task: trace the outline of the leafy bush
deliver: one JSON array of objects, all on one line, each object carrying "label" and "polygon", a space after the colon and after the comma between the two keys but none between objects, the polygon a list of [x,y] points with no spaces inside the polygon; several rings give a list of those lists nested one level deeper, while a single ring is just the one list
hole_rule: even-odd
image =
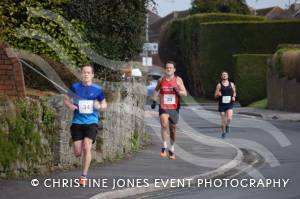
[{"label": "leafy bush", "polygon": [[[57,61],[60,61],[67,65],[77,66],[88,62],[91,56],[86,54],[86,50],[94,49],[94,52],[107,58],[121,60],[126,57],[131,58],[139,53],[142,48],[146,9],[147,4],[153,2],[153,0],[140,0],[130,1],[108,0],[95,1],[85,0],[55,0],[51,1],[25,0],[5,0],[0,2],[0,26],[3,27],[0,31],[0,40],[4,41],[13,47],[26,50],[39,55],[45,55]],[[104,77],[105,71],[101,71]],[[78,40],[73,39],[78,37]],[[101,69],[101,66],[96,67]]]},{"label": "leafy bush", "polygon": [[249,14],[250,14],[250,11],[245,1],[246,0],[226,0],[228,1],[220,0],[194,0],[192,3],[192,10],[191,8],[192,13],[204,13],[215,12],[230,13]]},{"label": "leafy bush", "polygon": [[102,1],[94,0],[71,0],[64,8],[64,12],[69,19],[77,19],[85,23],[87,36],[89,40],[93,45],[98,53],[108,58],[116,60],[123,60],[126,58],[131,58],[141,52],[143,42],[145,18],[147,10],[146,5],[152,2],[153,4],[153,0],[136,0],[132,1],[108,0],[100,0]]},{"label": "leafy bush", "polygon": [[[58,24],[57,21],[59,21],[63,15],[62,6],[67,4],[68,0],[41,1],[33,0],[34,1],[21,0],[23,1],[8,0],[0,2],[0,10],[3,20],[1,20],[1,27],[4,27],[4,30],[0,36],[1,39],[13,47],[28,50],[33,53],[40,55],[47,55],[57,60],[63,61],[66,64],[75,66],[87,62],[86,56],[78,49],[78,45],[73,41],[62,23]],[[84,24],[77,20],[71,20],[70,22],[77,32],[82,38],[85,38],[84,31]],[[51,15],[36,16],[42,9],[45,9],[60,15],[61,16],[54,16],[55,20],[51,20]]]},{"label": "leafy bush", "polygon": [[276,70],[280,77],[284,77],[285,76],[289,78],[290,79],[294,79],[294,78],[300,81],[300,46],[288,46],[280,48],[279,48],[274,55],[272,67]]}]

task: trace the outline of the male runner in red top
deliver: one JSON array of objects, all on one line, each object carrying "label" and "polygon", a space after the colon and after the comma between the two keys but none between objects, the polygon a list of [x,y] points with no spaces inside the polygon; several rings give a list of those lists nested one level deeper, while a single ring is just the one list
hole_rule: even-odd
[{"label": "male runner in red top", "polygon": [[169,159],[175,159],[174,146],[176,139],[176,125],[178,121],[179,117],[179,96],[187,96],[187,92],[182,79],[174,74],[176,70],[176,66],[174,62],[168,61],[165,66],[166,75],[159,80],[155,89],[153,97],[153,102],[150,108],[154,109],[156,105],[156,100],[158,95],[160,95],[160,103],[159,112],[161,128],[161,134],[163,142],[163,146],[160,154],[162,157],[166,157],[167,142],[168,128],[170,132],[170,138]]}]

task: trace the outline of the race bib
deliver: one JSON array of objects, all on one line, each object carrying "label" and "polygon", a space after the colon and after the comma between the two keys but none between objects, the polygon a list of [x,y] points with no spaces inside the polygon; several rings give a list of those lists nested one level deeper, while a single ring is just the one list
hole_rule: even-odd
[{"label": "race bib", "polygon": [[164,96],[163,100],[164,104],[168,105],[172,105],[176,104],[175,99],[175,94],[164,94]]},{"label": "race bib", "polygon": [[79,112],[82,114],[89,114],[93,113],[93,109],[94,101],[92,100],[79,100]]},{"label": "race bib", "polygon": [[231,96],[222,96],[222,103],[227,104],[231,102]]}]

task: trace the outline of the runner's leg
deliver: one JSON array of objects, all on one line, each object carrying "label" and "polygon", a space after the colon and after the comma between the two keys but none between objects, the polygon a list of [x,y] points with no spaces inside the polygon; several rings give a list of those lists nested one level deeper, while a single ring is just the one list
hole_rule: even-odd
[{"label": "runner's leg", "polygon": [[73,144],[73,150],[74,154],[76,157],[80,157],[82,153],[82,140],[77,140],[79,141],[74,141]]},{"label": "runner's leg", "polygon": [[176,124],[174,124],[170,122],[170,127],[169,125],[170,133],[170,140],[171,146],[169,152],[169,157],[170,159],[174,159],[175,160],[174,146],[176,141]]},{"label": "runner's leg", "polygon": [[226,111],[226,127],[225,128],[227,129],[225,129],[228,134],[229,131],[229,127],[231,120],[232,122],[233,111],[234,110],[230,109]]},{"label": "runner's leg", "polygon": [[220,114],[221,118],[221,129],[223,133],[225,131],[226,121],[226,116],[225,112],[221,112]]},{"label": "runner's leg", "polygon": [[85,137],[83,141],[82,151],[83,153],[83,158],[82,162],[83,166],[83,175],[87,175],[88,170],[90,165],[91,159],[91,154],[92,144],[93,140],[87,137]]},{"label": "runner's leg", "polygon": [[165,149],[166,151],[167,145],[168,132],[169,120],[169,115],[167,114],[161,114],[160,116],[161,132],[161,136],[163,141],[163,145],[161,153],[161,156],[165,156],[166,154]]},{"label": "runner's leg", "polygon": [[225,138],[225,132],[226,120],[226,116],[225,112],[220,112],[221,120],[221,126],[222,138]]},{"label": "runner's leg", "polygon": [[170,132],[170,142],[171,146],[175,146],[174,145],[176,141],[176,124],[172,124],[171,121],[169,126]]}]

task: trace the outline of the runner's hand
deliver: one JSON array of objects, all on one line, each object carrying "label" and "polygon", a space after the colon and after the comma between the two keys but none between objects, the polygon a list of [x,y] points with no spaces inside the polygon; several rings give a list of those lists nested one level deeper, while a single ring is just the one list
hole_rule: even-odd
[{"label": "runner's hand", "polygon": [[173,87],[173,91],[177,94],[175,95],[179,95],[179,91],[178,87]]},{"label": "runner's hand", "polygon": [[94,104],[94,108],[98,110],[101,108],[101,105],[99,101],[97,100],[95,100]]},{"label": "runner's hand", "polygon": [[156,105],[156,101],[153,100],[153,101],[151,105],[151,109],[155,109]]},{"label": "runner's hand", "polygon": [[78,109],[78,107],[73,104],[74,105],[72,105],[69,107],[70,111],[74,112],[74,111]]},{"label": "runner's hand", "polygon": [[233,96],[232,98],[232,102],[235,102],[236,101],[236,97]]}]

